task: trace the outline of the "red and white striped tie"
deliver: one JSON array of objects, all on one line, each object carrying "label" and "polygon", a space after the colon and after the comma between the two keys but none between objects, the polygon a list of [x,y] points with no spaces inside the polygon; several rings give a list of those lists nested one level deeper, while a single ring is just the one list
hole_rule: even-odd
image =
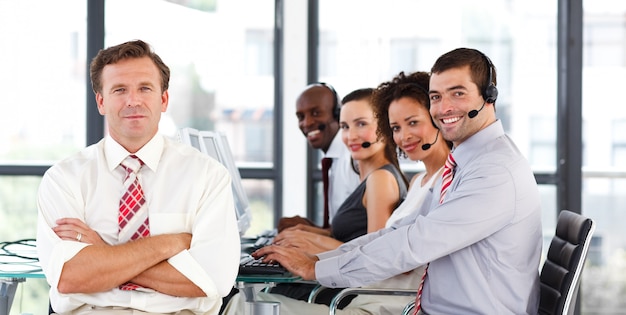
[{"label": "red and white striped tie", "polygon": [[[451,152],[447,159],[444,167],[444,171],[442,175],[442,184],[440,197],[439,201],[440,205],[443,202],[453,178],[456,164]],[[429,264],[427,264],[420,282],[417,293],[415,303],[415,315],[419,312],[421,308],[421,297],[426,277]]]},{"label": "red and white striped tie", "polygon": [[447,193],[449,187],[452,181],[454,173],[454,170],[456,166],[456,163],[452,155],[452,153],[450,153],[447,159],[444,167],[444,171],[442,175],[442,184],[440,197],[439,201],[440,205],[443,201]]},{"label": "red and white striped tie", "polygon": [[[124,183],[124,193],[120,199],[118,221],[118,240],[122,243],[148,236],[150,235],[148,212],[145,202],[144,193],[137,175],[144,163],[135,155],[130,155],[120,164],[126,172]],[[134,290],[141,287],[130,282],[119,287],[124,290]]]}]

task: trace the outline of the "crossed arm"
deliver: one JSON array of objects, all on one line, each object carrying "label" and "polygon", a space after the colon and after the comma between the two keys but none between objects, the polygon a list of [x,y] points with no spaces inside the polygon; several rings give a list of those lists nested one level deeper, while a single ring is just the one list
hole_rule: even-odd
[{"label": "crossed arm", "polygon": [[98,234],[79,219],[65,218],[57,221],[53,231],[63,240],[77,240],[77,235],[82,235],[80,241],[91,245],[85,247],[64,264],[58,285],[59,293],[90,293],[106,291],[110,290],[129,281],[142,286],[153,289],[162,293],[174,296],[196,297],[205,296],[204,292],[197,286],[167,262],[169,258],[190,247],[191,239],[191,234],[187,233],[167,234],[152,236],[118,245],[110,245],[105,243]]}]

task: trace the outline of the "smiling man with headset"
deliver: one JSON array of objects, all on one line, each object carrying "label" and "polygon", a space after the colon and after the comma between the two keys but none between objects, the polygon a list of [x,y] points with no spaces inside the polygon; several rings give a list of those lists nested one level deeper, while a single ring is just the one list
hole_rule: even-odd
[{"label": "smiling man with headset", "polygon": [[[339,132],[339,124],[340,102],[337,91],[329,84],[319,82],[311,84],[305,87],[296,100],[296,114],[299,128],[312,148],[322,150],[324,158],[332,160],[328,176],[328,204],[325,210],[322,228],[327,229],[332,218],[345,199],[349,196],[360,183],[359,175],[353,170],[350,158],[350,153],[342,141]],[[298,224],[305,225],[313,225],[310,221],[300,217],[282,218],[278,225],[278,231]]]}]

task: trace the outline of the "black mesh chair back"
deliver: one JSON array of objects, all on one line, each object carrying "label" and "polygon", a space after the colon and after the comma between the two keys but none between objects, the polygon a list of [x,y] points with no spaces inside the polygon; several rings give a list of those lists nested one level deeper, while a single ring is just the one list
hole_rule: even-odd
[{"label": "black mesh chair back", "polygon": [[555,233],[548,250],[547,257],[540,273],[540,280],[541,284],[539,314],[573,314],[575,304],[582,271],[589,248],[590,240],[594,230],[595,226],[592,220],[583,216],[567,210],[562,210],[559,214]]}]

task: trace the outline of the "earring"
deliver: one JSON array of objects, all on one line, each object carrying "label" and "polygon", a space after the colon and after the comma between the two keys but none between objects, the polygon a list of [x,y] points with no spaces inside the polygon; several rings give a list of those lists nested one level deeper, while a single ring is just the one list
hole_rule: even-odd
[{"label": "earring", "polygon": [[397,154],[398,158],[402,158],[404,159],[408,158],[407,154],[401,149],[399,148],[401,147],[396,147]]}]

